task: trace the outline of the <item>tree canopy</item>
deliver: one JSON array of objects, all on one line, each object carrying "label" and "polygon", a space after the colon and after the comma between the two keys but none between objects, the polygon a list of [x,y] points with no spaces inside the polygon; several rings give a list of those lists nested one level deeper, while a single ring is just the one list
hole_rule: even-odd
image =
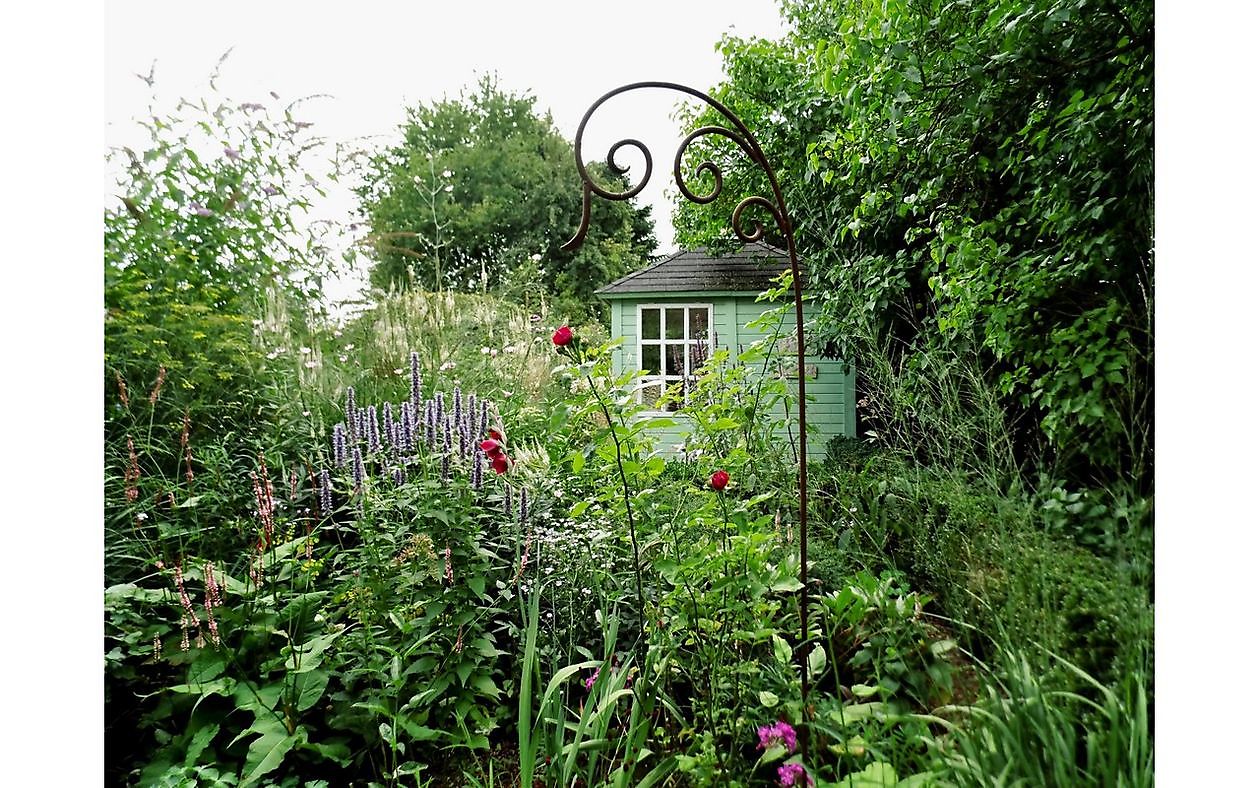
[{"label": "tree canopy", "polygon": [[[792,29],[782,41],[728,38],[722,42],[727,80],[714,92],[756,132],[783,181],[799,244],[826,309],[819,331],[848,357],[879,347],[897,369],[914,370],[941,348],[973,355],[1023,443],[1023,461],[1078,480],[1150,478],[1153,338],[1153,10],[1147,1],[1007,0],[989,3],[924,0],[786,0],[782,9]],[[765,192],[766,184],[748,162],[706,139],[692,151],[692,163],[710,157],[722,164],[727,186],[718,209],[682,203],[675,222],[680,242],[694,244],[729,238],[730,207],[744,194]],[[688,129],[716,117],[684,117]],[[860,336],[875,340],[865,349],[855,346]]]},{"label": "tree canopy", "polygon": [[656,247],[649,208],[601,201],[594,205],[589,241],[576,253],[559,249],[578,227],[582,198],[571,146],[556,130],[549,115],[536,112],[534,97],[503,91],[487,77],[470,94],[410,108],[398,142],[368,158],[358,192],[370,230],[368,245],[377,260],[371,272],[371,283],[382,288],[414,286],[470,292],[497,290],[513,296],[541,283],[550,294],[574,304],[589,304],[595,288],[643,264]]}]

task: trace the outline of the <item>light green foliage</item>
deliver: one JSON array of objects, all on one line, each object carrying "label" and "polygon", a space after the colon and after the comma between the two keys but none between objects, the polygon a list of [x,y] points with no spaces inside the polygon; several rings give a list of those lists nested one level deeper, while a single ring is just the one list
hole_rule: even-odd
[{"label": "light green foliage", "polygon": [[485,78],[468,95],[410,108],[398,142],[365,158],[358,194],[371,231],[366,243],[378,259],[372,273],[372,283],[382,288],[422,287],[470,292],[500,291],[529,305],[542,298],[561,299],[569,309],[585,309],[595,288],[643,264],[655,247],[647,209],[635,209],[627,203],[595,201],[589,238],[577,253],[559,249],[577,229],[581,203],[579,184],[574,172],[573,147],[556,132],[549,115],[538,115],[533,97],[503,92],[491,78]]},{"label": "light green foliage", "polygon": [[[872,350],[884,352],[896,369],[917,370],[922,356],[951,346],[979,354],[985,381],[999,394],[1008,424],[1036,428],[1019,436],[1020,459],[1057,463],[1059,475],[1078,481],[1113,480],[1137,472],[1146,490],[1150,484],[1153,249],[1153,14],[1149,2],[1098,4],[1076,0],[982,3],[825,1],[784,3],[791,30],[783,41],[725,39],[726,79],[716,92],[757,133],[784,183],[803,258],[825,298],[821,328],[843,357],[865,359]],[[734,150],[699,145],[689,161],[713,154],[724,167],[727,189],[719,208],[681,203],[676,225],[683,244],[729,239],[729,210],[739,197],[769,188]],[[865,393],[879,399],[889,393],[873,387]],[[688,126],[714,118],[684,118]]]}]

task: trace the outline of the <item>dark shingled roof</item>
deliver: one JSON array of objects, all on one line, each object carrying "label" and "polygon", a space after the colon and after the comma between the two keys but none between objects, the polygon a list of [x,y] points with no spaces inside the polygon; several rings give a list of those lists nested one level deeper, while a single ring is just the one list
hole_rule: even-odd
[{"label": "dark shingled roof", "polygon": [[714,256],[704,249],[678,252],[645,268],[623,277],[596,291],[596,295],[613,296],[624,294],[697,291],[761,292],[768,288],[772,280],[791,267],[786,251],[761,242],[745,244],[740,250],[728,255]]}]

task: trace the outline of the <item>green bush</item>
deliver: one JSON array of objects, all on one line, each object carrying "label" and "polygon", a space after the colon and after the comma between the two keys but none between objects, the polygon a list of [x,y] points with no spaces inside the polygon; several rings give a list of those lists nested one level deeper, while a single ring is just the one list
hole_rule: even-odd
[{"label": "green bush", "polygon": [[[826,513],[833,529],[820,535],[824,539],[842,538],[836,524],[848,525],[851,561],[875,570],[888,566],[904,571],[912,586],[934,595],[944,615],[954,621],[971,648],[981,655],[991,654],[994,638],[1026,647],[1038,642],[1108,683],[1147,660],[1153,635],[1153,614],[1146,587],[1121,567],[1044,528],[1033,500],[1018,496],[1001,496],[970,486],[965,479],[907,468],[885,455],[874,457],[859,474],[838,470],[829,479],[831,499]],[[970,626],[984,636],[967,636]]]}]

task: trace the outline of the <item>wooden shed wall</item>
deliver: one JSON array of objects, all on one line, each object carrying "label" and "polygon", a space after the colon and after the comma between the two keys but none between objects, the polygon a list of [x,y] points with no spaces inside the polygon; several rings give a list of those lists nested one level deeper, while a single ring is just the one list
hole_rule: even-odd
[{"label": "wooden shed wall", "polygon": [[[773,305],[757,302],[753,294],[684,293],[656,295],[652,294],[611,300],[611,335],[623,337],[623,343],[613,356],[614,371],[619,374],[625,369],[637,366],[638,304],[682,304],[711,303],[713,307],[713,326],[719,346],[727,348],[734,356],[768,332],[747,326],[758,318]],[[808,443],[810,457],[822,459],[828,441],[835,435],[856,437],[854,377],[843,362],[807,354],[806,367],[817,370],[817,377],[806,377],[807,419],[812,428]],[[657,451],[670,454],[692,428],[688,420],[676,414],[668,414],[676,421],[675,426],[655,429]],[[795,318],[790,308],[782,323],[780,335],[789,341],[794,337]],[[784,342],[783,359],[788,369],[795,370],[795,357],[791,342]],[[808,302],[805,306],[805,317],[808,324],[816,310]],[[789,390],[794,393],[796,386],[794,378],[788,380]],[[793,435],[796,423],[794,418],[791,425]]]}]

